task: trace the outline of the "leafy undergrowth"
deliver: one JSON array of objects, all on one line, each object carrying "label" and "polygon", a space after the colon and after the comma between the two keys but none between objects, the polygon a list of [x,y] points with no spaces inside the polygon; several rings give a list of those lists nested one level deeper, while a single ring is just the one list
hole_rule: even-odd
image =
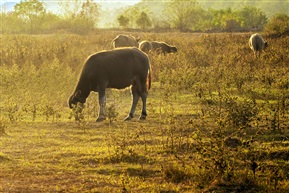
[{"label": "leafy undergrowth", "polygon": [[26,36],[2,35],[1,46],[4,50],[1,55],[3,65],[0,66],[0,112],[0,138],[1,142],[0,157],[0,192],[255,192],[286,192],[289,188],[289,139],[289,122],[288,37],[268,39],[270,47],[263,53],[261,58],[255,59],[247,43],[250,34],[230,34],[148,33],[132,34],[152,40],[165,41],[178,47],[178,53],[165,56],[149,53],[152,69],[153,84],[148,97],[147,106],[148,116],[146,121],[137,121],[141,108],[138,104],[135,118],[127,123],[123,121],[129,111],[131,100],[129,88],[119,91],[107,89],[107,120],[100,123],[95,122],[98,112],[97,94],[91,93],[82,111],[74,112],[68,109],[66,102],[74,87],[84,60],[95,51],[110,49],[111,41],[119,32],[100,33],[82,36],[66,34],[60,35]]},{"label": "leafy undergrowth", "polygon": [[[267,128],[247,127],[238,130],[215,123],[213,116],[204,117],[195,96],[184,94],[169,101],[164,105],[157,94],[152,94],[149,103],[161,104],[149,109],[150,115],[146,121],[133,120],[129,122],[123,122],[120,116],[113,121],[107,120],[100,123],[95,123],[93,118],[85,119],[82,123],[72,120],[66,120],[42,122],[24,121],[8,125],[5,130],[7,135],[1,137],[1,153],[0,157],[1,171],[0,177],[2,192],[143,192],[261,192],[268,191],[283,192],[288,189],[288,173],[289,169],[288,160],[289,144],[285,139],[289,131],[273,132]],[[125,96],[122,103],[129,103],[129,96]],[[125,117],[124,112],[119,115]],[[185,111],[181,110],[186,107]],[[280,138],[281,134],[284,138]]]}]

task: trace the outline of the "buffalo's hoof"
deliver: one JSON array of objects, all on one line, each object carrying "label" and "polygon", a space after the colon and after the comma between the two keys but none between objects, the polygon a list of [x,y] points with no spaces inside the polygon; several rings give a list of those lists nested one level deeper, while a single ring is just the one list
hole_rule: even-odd
[{"label": "buffalo's hoof", "polygon": [[146,120],[146,115],[144,115],[142,114],[139,118],[139,120]]},{"label": "buffalo's hoof", "polygon": [[96,121],[97,122],[101,122],[105,120],[107,118],[103,116],[99,116]]},{"label": "buffalo's hoof", "polygon": [[130,121],[133,117],[132,118],[129,114],[124,120],[125,121]]}]

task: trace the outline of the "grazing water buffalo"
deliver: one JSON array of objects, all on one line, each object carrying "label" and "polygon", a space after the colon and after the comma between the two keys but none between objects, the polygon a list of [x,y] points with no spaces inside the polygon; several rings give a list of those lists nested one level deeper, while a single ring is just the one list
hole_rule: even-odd
[{"label": "grazing water buffalo", "polygon": [[119,35],[115,38],[114,38],[112,42],[113,46],[113,48],[124,47],[137,47],[137,48],[139,47],[139,43],[137,42],[141,39],[140,38],[136,39],[135,37],[128,35],[121,35],[123,34]]},{"label": "grazing water buffalo", "polygon": [[249,41],[249,45],[252,50],[253,50],[255,58],[256,57],[260,57],[261,54],[263,49],[265,49],[268,45],[269,44],[265,41],[264,40],[260,34],[256,33],[257,34],[253,34],[250,38]]},{"label": "grazing water buffalo", "polygon": [[77,84],[73,93],[68,100],[69,107],[74,109],[78,102],[79,103],[84,104],[91,91],[98,92],[100,110],[99,115],[96,121],[101,121],[105,119],[106,88],[111,88],[122,89],[132,85],[131,90],[133,96],[131,109],[129,114],[125,120],[129,120],[134,117],[134,113],[140,96],[142,100],[142,112],[139,119],[145,119],[147,115],[146,108],[146,102],[148,91],[150,88],[151,83],[150,66],[149,60],[146,54],[136,48],[121,48],[115,50],[99,52],[90,56],[87,60],[84,65]]},{"label": "grazing water buffalo", "polygon": [[151,42],[150,42],[146,40],[142,41],[139,45],[139,49],[146,53],[148,53],[151,49],[152,51],[152,46]]},{"label": "grazing water buffalo", "polygon": [[153,50],[159,53],[164,53],[162,54],[166,55],[166,53],[173,53],[177,52],[177,48],[174,46],[168,45],[168,44],[164,42],[160,42],[155,41],[151,42],[152,46],[152,50]]}]

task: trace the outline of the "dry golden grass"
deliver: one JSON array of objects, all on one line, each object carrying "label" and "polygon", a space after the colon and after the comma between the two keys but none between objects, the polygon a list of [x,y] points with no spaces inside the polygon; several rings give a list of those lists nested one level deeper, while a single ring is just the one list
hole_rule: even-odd
[{"label": "dry golden grass", "polygon": [[[119,91],[108,90],[107,106],[110,110],[111,121],[107,120],[101,123],[94,123],[98,112],[97,93],[92,93],[89,97],[83,113],[83,119],[75,122],[66,102],[75,85],[84,61],[92,53],[105,49],[111,49],[111,40],[120,32],[112,31],[100,31],[94,34],[83,36],[67,34],[59,34],[35,36],[21,35],[2,35],[1,42],[0,91],[1,99],[0,139],[1,143],[0,156],[0,191],[5,192],[274,192],[285,192],[289,187],[288,175],[289,167],[288,163],[289,87],[289,54],[288,37],[273,39],[266,37],[270,46],[259,60],[254,59],[253,54],[248,45],[249,34],[201,34],[179,33],[130,33],[143,39],[163,41],[178,47],[178,53],[165,56],[149,53],[153,73],[153,84],[148,97],[148,116],[146,121],[133,120],[129,122],[122,121],[128,113],[131,102],[129,89]],[[135,113],[140,114],[140,105]]]}]

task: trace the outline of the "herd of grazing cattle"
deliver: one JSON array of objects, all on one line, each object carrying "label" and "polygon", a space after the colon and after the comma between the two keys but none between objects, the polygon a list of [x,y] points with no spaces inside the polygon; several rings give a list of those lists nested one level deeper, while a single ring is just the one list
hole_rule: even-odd
[{"label": "herd of grazing cattle", "polygon": [[126,35],[118,35],[112,42],[113,48],[118,48],[111,50],[98,52],[90,56],[85,63],[73,93],[68,100],[68,104],[71,109],[80,109],[76,108],[79,103],[81,108],[80,113],[82,110],[83,104],[84,104],[91,91],[98,92],[99,110],[99,114],[96,121],[98,122],[106,119],[105,107],[106,99],[106,88],[122,89],[131,86],[132,100],[131,110],[125,120],[130,120],[134,117],[134,113],[136,109],[139,98],[142,100],[142,110],[139,119],[146,119],[147,114],[146,107],[146,102],[148,91],[151,85],[151,68],[147,54],[151,52],[155,52],[158,54],[177,53],[177,48],[164,42],[152,41],[154,42],[146,41],[139,42],[139,40],[132,36]]},{"label": "herd of grazing cattle", "polygon": [[164,42],[152,41],[151,42],[147,40],[142,41],[139,43],[140,38],[136,38],[130,35],[123,35],[121,34],[114,38],[112,42],[113,48],[124,47],[136,47],[148,54],[149,52],[153,51],[159,54],[163,54],[165,55],[168,53],[173,53],[177,52],[177,48],[174,46],[172,46]]},{"label": "herd of grazing cattle", "polygon": [[[147,54],[151,52],[155,52],[158,54],[177,53],[177,48],[164,42],[153,41],[151,42],[146,40],[139,43],[139,40],[132,36],[126,35],[118,35],[112,42],[113,48],[118,48],[108,51],[102,51],[92,55],[88,58],[83,67],[80,76],[73,93],[68,100],[68,104],[71,109],[77,109],[78,102],[82,108],[91,91],[98,92],[100,110],[96,121],[102,121],[106,119],[105,107],[106,99],[106,88],[111,88],[122,89],[131,86],[132,100],[131,110],[125,120],[130,120],[134,117],[134,113],[136,109],[139,98],[142,98],[142,111],[139,119],[146,119],[147,114],[146,107],[146,103],[148,91],[151,85],[151,68]],[[255,56],[260,57],[262,50],[266,48],[268,44],[262,37],[260,34],[253,34],[249,40],[249,46],[253,51]]]},{"label": "herd of grazing cattle", "polygon": [[[155,52],[158,54],[162,54],[166,55],[168,53],[173,53],[177,52],[177,48],[168,44],[164,42],[152,41],[144,40],[139,43],[140,39],[141,38],[136,38],[130,35],[123,35],[121,34],[114,38],[112,42],[113,48],[126,47],[136,47],[148,54],[150,52]],[[268,45],[268,43],[264,40],[260,34],[256,33],[250,37],[249,42],[249,46],[252,50],[254,52],[254,56],[259,58],[262,52]]]}]

